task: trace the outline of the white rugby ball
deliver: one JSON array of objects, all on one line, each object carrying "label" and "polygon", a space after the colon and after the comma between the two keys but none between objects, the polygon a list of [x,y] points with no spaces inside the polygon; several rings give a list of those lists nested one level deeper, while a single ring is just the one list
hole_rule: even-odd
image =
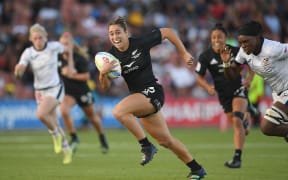
[{"label": "white rugby ball", "polygon": [[104,62],[110,62],[114,61],[117,63],[113,64],[116,66],[112,69],[112,71],[108,73],[108,77],[113,79],[121,76],[121,67],[120,62],[116,57],[111,54],[107,52],[98,52],[95,56],[95,64],[98,70],[102,70],[101,69],[103,66]]}]

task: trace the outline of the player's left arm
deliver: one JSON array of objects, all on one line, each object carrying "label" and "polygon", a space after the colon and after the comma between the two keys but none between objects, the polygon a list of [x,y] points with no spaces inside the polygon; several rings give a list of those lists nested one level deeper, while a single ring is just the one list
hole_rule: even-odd
[{"label": "player's left arm", "polygon": [[187,65],[191,65],[193,64],[194,58],[186,49],[184,45],[180,39],[176,34],[173,29],[169,28],[160,28],[160,31],[162,36],[162,40],[167,39],[175,46],[177,50],[180,54],[187,64]]}]

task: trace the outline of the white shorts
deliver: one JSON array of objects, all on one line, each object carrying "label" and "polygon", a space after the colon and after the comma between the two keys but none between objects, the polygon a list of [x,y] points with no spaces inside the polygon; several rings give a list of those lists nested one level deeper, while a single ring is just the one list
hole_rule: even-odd
[{"label": "white shorts", "polygon": [[[264,118],[269,121],[277,125],[284,124],[288,124],[288,118],[287,114],[280,109],[273,105],[272,106],[272,107],[267,109]],[[284,91],[279,94],[273,91],[272,95],[273,99],[273,104],[275,104],[277,102],[282,103],[280,104],[288,105],[288,90],[287,90],[285,91]]]},{"label": "white shorts", "polygon": [[277,93],[273,91],[272,93],[273,101],[273,105],[275,102],[279,102],[283,104],[287,104],[288,106],[287,102],[288,104],[288,90],[282,92],[280,92],[282,93],[278,95]]},{"label": "white shorts", "polygon": [[41,101],[42,101],[44,97],[49,96],[54,98],[58,100],[59,102],[60,103],[63,99],[65,94],[64,91],[64,87],[62,83],[60,83],[60,84],[54,87],[48,88],[49,89],[39,90],[35,90],[35,98],[38,105]]}]

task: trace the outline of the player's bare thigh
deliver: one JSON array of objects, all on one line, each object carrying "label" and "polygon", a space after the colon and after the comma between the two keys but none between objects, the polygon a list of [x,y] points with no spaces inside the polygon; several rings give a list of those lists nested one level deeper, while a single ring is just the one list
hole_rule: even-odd
[{"label": "player's bare thigh", "polygon": [[247,111],[248,102],[247,99],[239,97],[237,97],[233,99],[232,104],[232,108],[233,112],[238,111],[243,112],[243,113]]},{"label": "player's bare thigh", "polygon": [[155,112],[155,110],[154,106],[150,103],[150,99],[140,93],[135,93],[130,95],[129,95],[123,99],[115,106],[114,111],[115,113],[128,114],[132,114],[137,117],[140,116],[140,117]]},{"label": "player's bare thigh", "polygon": [[59,102],[56,98],[49,96],[45,96],[38,105],[37,112],[37,114],[42,114],[42,115],[55,113],[53,112],[56,111],[56,108],[59,103]]},{"label": "player's bare thigh", "polygon": [[65,95],[61,103],[61,110],[68,110],[72,108],[76,103],[76,101],[74,97],[67,95]]}]

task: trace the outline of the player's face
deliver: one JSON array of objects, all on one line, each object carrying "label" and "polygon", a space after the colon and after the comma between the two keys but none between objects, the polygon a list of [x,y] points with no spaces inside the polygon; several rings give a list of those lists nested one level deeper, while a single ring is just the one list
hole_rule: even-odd
[{"label": "player's face", "polygon": [[218,29],[214,30],[211,33],[211,42],[213,50],[217,53],[221,52],[220,51],[220,49],[222,49],[225,45],[226,40],[226,36],[224,32],[220,30],[216,30]]},{"label": "player's face", "polygon": [[109,37],[111,43],[120,51],[124,51],[128,49],[129,45],[128,37],[128,33],[125,31],[124,30],[121,26],[117,25],[110,25],[108,29]]},{"label": "player's face", "polygon": [[69,48],[72,48],[70,42],[68,38],[62,37],[61,37],[59,41],[64,47],[64,53],[69,53],[67,52],[71,49]]},{"label": "player's face", "polygon": [[44,49],[45,45],[47,41],[47,40],[46,36],[41,32],[39,31],[35,31],[31,33],[30,38],[31,42],[32,42],[34,47],[36,48],[34,49],[40,50]]},{"label": "player's face", "polygon": [[240,45],[243,49],[245,53],[249,55],[250,54],[255,52],[257,48],[257,38],[253,36],[250,36],[240,35],[239,34],[238,39]]}]

